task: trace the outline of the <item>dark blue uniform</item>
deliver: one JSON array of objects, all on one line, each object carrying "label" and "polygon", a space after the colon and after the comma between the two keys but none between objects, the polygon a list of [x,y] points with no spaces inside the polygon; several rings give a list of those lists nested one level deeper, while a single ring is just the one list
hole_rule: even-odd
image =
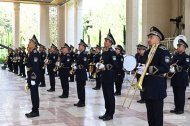
[{"label": "dark blue uniform", "polygon": [[[96,72],[96,84],[95,88],[92,88],[96,90],[101,88],[101,73],[96,71],[96,67],[94,65],[94,71],[92,72]],[[95,63],[95,64],[99,62],[100,61],[101,53],[98,53],[94,55],[93,59],[93,63]]]},{"label": "dark blue uniform", "polygon": [[19,57],[17,52],[14,52],[13,55],[13,65],[14,73],[17,74],[18,74],[18,57]]},{"label": "dark blue uniform", "polygon": [[19,64],[20,70],[20,74],[18,75],[25,77],[26,77],[25,70],[25,65],[24,61],[26,56],[26,52],[22,52],[22,50],[19,54],[20,57],[19,62],[20,60]]},{"label": "dark blue uniform", "polygon": [[175,63],[177,63],[178,67],[175,69],[176,73],[174,75],[171,79],[171,86],[173,87],[174,99],[175,108],[174,111],[176,112],[180,112],[180,110],[183,114],[184,110],[185,100],[185,96],[186,86],[190,85],[189,84],[188,75],[189,59],[190,60],[188,55],[185,52],[181,54],[178,53],[174,55],[172,60],[172,64]]},{"label": "dark blue uniform", "polygon": [[117,54],[116,57],[118,64],[118,68],[116,70],[115,82],[116,90],[115,95],[121,95],[121,93],[122,85],[125,74],[123,68],[123,66],[124,58],[122,54]]},{"label": "dark blue uniform", "polygon": [[8,59],[8,63],[9,71],[11,71],[12,73],[13,69],[13,53],[11,52],[9,52]]},{"label": "dark blue uniform", "polygon": [[[75,54],[73,51],[71,52],[70,53],[71,64],[75,62]],[[74,74],[70,74],[70,82],[74,82]],[[70,69],[71,71],[71,68]]]},{"label": "dark blue uniform", "polygon": [[49,90],[47,91],[51,91],[49,92],[54,91],[55,91],[55,74],[54,67],[55,69],[55,64],[58,58],[58,54],[56,53],[50,53],[48,58],[49,60],[49,64],[47,65],[48,67],[48,71],[50,82],[50,86],[51,86]]},{"label": "dark blue uniform", "polygon": [[[170,54],[168,50],[162,45],[160,44],[157,49],[151,63],[150,63],[147,73],[149,73],[149,75],[146,75],[144,78],[142,88],[143,86],[143,94],[146,104],[147,110],[148,122],[150,126],[159,126],[163,125],[163,99],[167,96],[166,91],[167,84],[166,79],[163,75],[169,72],[170,64]],[[150,49],[148,49],[144,54],[144,65],[146,61],[147,61],[149,52],[150,52]]]},{"label": "dark blue uniform", "polygon": [[[139,64],[143,64],[144,62],[143,56],[142,56],[138,54],[136,54],[135,56],[137,63],[137,67]],[[136,102],[144,103],[144,99],[142,98],[144,98],[143,94],[144,94],[141,90],[140,92],[141,100],[140,100]],[[136,75],[137,81],[138,81],[141,75],[137,73]]]},{"label": "dark blue uniform", "polygon": [[109,50],[103,52],[102,54],[101,61],[102,59],[104,66],[105,64],[105,69],[106,70],[102,71],[102,85],[103,93],[105,101],[105,108],[106,110],[105,115],[113,118],[113,114],[115,113],[115,105],[114,88],[115,75],[115,71],[118,67],[118,64],[116,59],[116,55],[113,49],[111,48],[107,49]]},{"label": "dark blue uniform", "polygon": [[45,66],[44,68],[45,65],[44,60],[45,60],[47,55],[46,52],[42,52],[38,53],[40,54],[40,60],[41,58],[40,63],[40,78],[39,76],[40,80],[40,84],[41,82],[40,87],[45,87],[46,86],[45,81]]},{"label": "dark blue uniform", "polygon": [[69,83],[68,81],[69,73],[71,65],[71,58],[69,53],[67,54],[61,54],[60,57],[60,61],[61,65],[60,63],[59,74],[61,82],[61,84],[63,91],[62,96],[61,94],[60,98],[67,98],[69,95]]},{"label": "dark blue uniform", "polygon": [[35,49],[33,49],[33,50],[29,55],[27,59],[27,73],[28,77],[27,78],[27,82],[29,86],[31,93],[32,108],[32,112],[35,113],[39,114],[39,94],[38,90],[39,80],[39,76],[40,72],[39,74],[40,62],[40,57],[39,52]]},{"label": "dark blue uniform", "polygon": [[22,52],[20,50],[18,53],[18,63],[19,71],[19,75],[17,76],[22,76],[22,68],[21,68],[23,63],[22,60]]},{"label": "dark blue uniform", "polygon": [[84,51],[80,53],[77,57],[76,62],[76,66],[77,68],[75,74],[76,72],[76,79],[77,87],[77,91],[79,102],[75,105],[79,107],[81,106],[84,106],[85,104],[85,87],[87,78],[87,74],[86,70],[88,65],[87,56],[86,52]]}]

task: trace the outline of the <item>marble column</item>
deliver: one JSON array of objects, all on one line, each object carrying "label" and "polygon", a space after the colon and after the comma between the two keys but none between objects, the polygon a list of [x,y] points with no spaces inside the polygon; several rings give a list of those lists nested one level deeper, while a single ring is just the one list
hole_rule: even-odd
[{"label": "marble column", "polygon": [[78,40],[77,39],[78,23],[78,0],[74,0],[74,6],[73,4],[74,8],[74,46],[77,47]]},{"label": "marble column", "polygon": [[68,3],[64,4],[65,10],[65,17],[64,15],[65,19],[65,42],[71,44],[68,40],[68,4],[66,4]]},{"label": "marble column", "polygon": [[47,5],[40,5],[40,43],[47,47],[49,47],[50,43],[50,39],[49,35],[50,37],[49,26],[49,6]]},{"label": "marble column", "polygon": [[60,47],[64,45],[65,41],[65,6],[57,6],[58,20],[57,27],[58,31],[57,29],[58,33],[57,32],[58,35],[58,41],[57,46]]},{"label": "marble column", "polygon": [[15,47],[15,48],[19,47],[20,41],[20,3],[14,3],[14,7],[13,18],[13,47]]},{"label": "marble column", "polygon": [[[185,10],[185,16],[184,14],[185,20],[185,35],[187,38],[187,42],[190,47],[190,20],[189,22],[190,16],[189,14],[190,10],[190,0],[185,0],[185,6],[184,4]],[[187,53],[189,53],[190,52],[190,48],[187,48]]]},{"label": "marble column", "polygon": [[126,24],[127,28],[126,37],[127,35],[126,44],[126,53],[128,54],[132,54],[133,56],[136,52],[136,45],[138,44],[139,32],[138,24],[139,18],[138,20],[139,14],[138,15],[139,11],[138,13],[139,5],[139,1],[137,0],[126,0],[127,9],[126,10],[126,18],[127,26]]}]

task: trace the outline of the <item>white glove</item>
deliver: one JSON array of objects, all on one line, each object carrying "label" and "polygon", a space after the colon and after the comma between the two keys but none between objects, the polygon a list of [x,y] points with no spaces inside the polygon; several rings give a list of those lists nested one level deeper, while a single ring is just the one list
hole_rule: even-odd
[{"label": "white glove", "polygon": [[96,66],[96,68],[100,69],[104,69],[105,67],[105,65],[101,63],[97,63]]},{"label": "white glove", "polygon": [[97,67],[99,70],[100,63],[97,63],[96,65],[96,69]]},{"label": "white glove", "polygon": [[105,65],[101,63],[100,64],[99,69],[104,69],[105,67]]},{"label": "white glove", "polygon": [[141,75],[143,73],[145,66],[145,64],[142,64],[138,66],[137,69],[137,73]]},{"label": "white glove", "polygon": [[58,66],[60,66],[60,62],[58,60],[55,65]]},{"label": "white glove", "polygon": [[76,64],[75,66],[74,64],[73,69],[76,70],[77,68]]},{"label": "white glove", "polygon": [[169,73],[175,73],[175,68],[172,66],[171,66],[169,71],[171,72]]}]

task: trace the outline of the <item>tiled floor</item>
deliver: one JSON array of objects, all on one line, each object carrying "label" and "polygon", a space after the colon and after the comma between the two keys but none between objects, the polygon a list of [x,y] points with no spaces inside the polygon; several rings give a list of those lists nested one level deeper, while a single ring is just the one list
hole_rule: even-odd
[{"label": "tiled floor", "polygon": [[[50,93],[46,91],[49,87],[49,79],[46,74],[46,81],[47,87],[43,88],[39,88],[40,96],[40,117],[29,119],[25,117],[25,113],[30,111],[31,109],[30,92],[24,92],[24,86],[25,80],[6,70],[0,70],[0,126],[29,126],[33,125],[40,126],[147,126],[146,109],[144,104],[140,104],[136,102],[139,98],[138,93],[135,97],[135,99],[132,103],[130,109],[126,109],[129,103],[129,98],[127,99],[124,107],[122,107],[123,102],[126,94],[129,81],[126,79],[123,85],[122,95],[116,98],[116,111],[113,120],[106,122],[98,119],[98,116],[104,113],[104,101],[101,90],[92,90],[92,87],[94,87],[95,83],[94,81],[88,81],[86,88],[86,108],[77,108],[72,105],[78,101],[76,90],[76,86],[75,82],[70,83],[70,95],[68,99],[63,99],[57,98],[62,92],[60,84],[60,80],[56,77],[56,92]],[[164,113],[164,126],[190,126],[190,100],[186,100],[185,114],[181,115],[170,114],[169,111],[173,106],[173,94],[171,88],[172,87],[168,87],[168,96],[165,100]],[[190,89],[188,87],[186,95],[190,97]],[[128,75],[127,78],[131,78]]]}]

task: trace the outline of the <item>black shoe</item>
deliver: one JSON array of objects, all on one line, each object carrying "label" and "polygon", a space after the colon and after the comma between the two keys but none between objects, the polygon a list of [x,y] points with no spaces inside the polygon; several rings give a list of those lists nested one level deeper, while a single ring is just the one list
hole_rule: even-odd
[{"label": "black shoe", "polygon": [[69,97],[65,95],[61,95],[61,96],[58,97],[60,98],[67,98]]},{"label": "black shoe", "polygon": [[188,98],[189,100],[190,98],[190,97]]},{"label": "black shoe", "polygon": [[79,103],[75,103],[74,106],[78,106]]},{"label": "black shoe", "polygon": [[101,116],[99,116],[99,119],[102,119],[106,117],[108,115],[105,114]]},{"label": "black shoe", "polygon": [[73,105],[79,107],[84,107],[86,105],[83,103],[77,103]]},{"label": "black shoe", "polygon": [[22,74],[17,75],[20,76],[22,76]]},{"label": "black shoe", "polygon": [[176,111],[175,114],[183,114],[185,112],[183,111]]},{"label": "black shoe", "polygon": [[31,118],[39,116],[39,112],[29,112],[31,113],[27,113],[24,115],[28,118]]},{"label": "black shoe", "polygon": [[170,113],[176,113],[176,112],[175,108],[174,110],[170,110]]},{"label": "black shoe", "polygon": [[22,76],[21,78],[26,78],[26,76]]},{"label": "black shoe", "polygon": [[143,99],[136,101],[139,103],[145,103],[145,100],[141,100]]},{"label": "black shoe", "polygon": [[54,92],[56,90],[50,89],[46,91],[50,92]]},{"label": "black shoe", "polygon": [[39,85],[39,87],[46,87],[46,85]]},{"label": "black shoe", "polygon": [[103,121],[108,121],[113,119],[113,116],[105,116],[103,119]]},{"label": "black shoe", "polygon": [[118,92],[113,93],[116,95],[114,96],[117,96],[122,95],[120,94],[122,93]]},{"label": "black shoe", "polygon": [[85,107],[85,104],[84,103],[80,103],[76,106],[79,107]]},{"label": "black shoe", "polygon": [[97,90],[100,90],[100,88],[95,87],[91,89]]}]

